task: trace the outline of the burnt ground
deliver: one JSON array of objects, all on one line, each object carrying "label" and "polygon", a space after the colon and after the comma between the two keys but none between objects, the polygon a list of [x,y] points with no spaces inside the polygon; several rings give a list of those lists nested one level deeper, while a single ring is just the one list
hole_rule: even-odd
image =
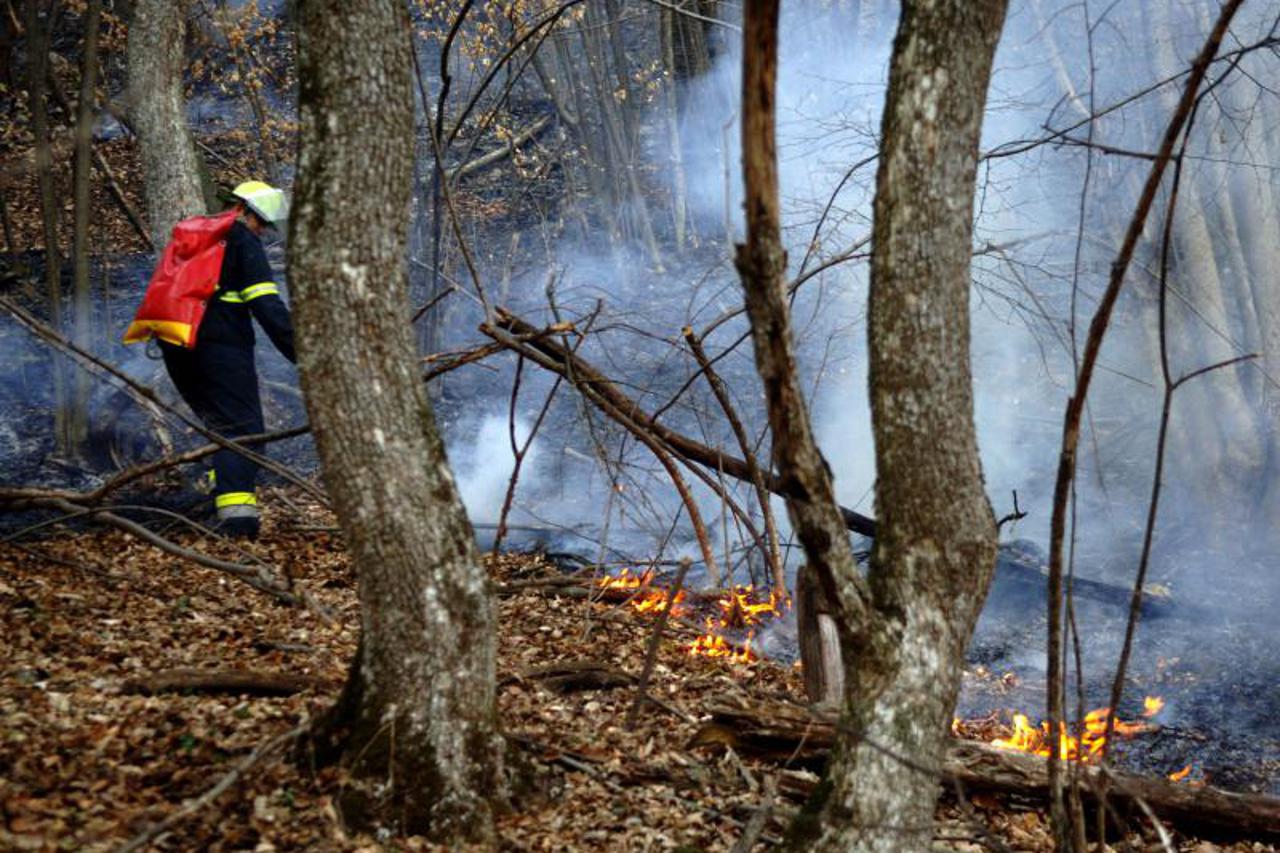
[{"label": "burnt ground", "polygon": [[[330,623],[308,609],[285,607],[225,575],[170,558],[114,531],[79,531],[0,546],[0,732],[0,848],[27,850],[110,850],[209,789],[257,746],[316,715],[335,699],[355,645],[358,612],[348,558],[331,529],[332,517],[297,496],[275,491],[268,494],[265,536],[251,550],[287,573],[333,615]],[[623,606],[598,604],[533,586],[500,599],[499,703],[502,726],[528,746],[541,792],[499,822],[503,849],[727,850],[762,804],[762,779],[791,771],[687,747],[708,704],[727,695],[768,700],[802,695],[796,668],[767,661],[741,665],[687,655],[690,628],[671,625],[650,689],[662,702],[647,708],[633,728],[624,723],[635,689],[629,686],[558,693],[532,674],[537,666],[595,660],[606,670],[638,674],[652,623]],[[371,850],[380,846],[374,839],[347,835],[332,802],[344,781],[337,771],[305,772],[274,753],[256,763],[224,793],[155,840],[155,850]],[[968,813],[945,801],[940,805],[937,850],[979,850],[984,832],[1013,850],[1049,850],[1046,818],[1033,804],[976,795]],[[169,693],[150,696],[127,693],[127,682],[178,667],[251,670],[305,677],[314,686],[285,698]],[[505,585],[562,574],[539,556],[503,556],[487,561],[495,582]],[[779,840],[797,804],[783,799],[761,835],[761,848]],[[1178,839],[1178,850],[1274,850],[1247,842],[1223,849],[1194,839]],[[992,693],[1011,687],[989,672],[975,671],[970,684]],[[387,849],[432,849],[423,838],[385,843]],[[232,557],[227,544],[187,542]],[[1135,835],[1138,849],[1160,849]]]}]

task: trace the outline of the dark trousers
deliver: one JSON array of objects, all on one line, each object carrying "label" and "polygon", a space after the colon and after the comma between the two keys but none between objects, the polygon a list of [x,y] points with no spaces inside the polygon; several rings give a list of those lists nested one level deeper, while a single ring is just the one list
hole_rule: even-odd
[{"label": "dark trousers", "polygon": [[[162,343],[161,348],[168,373],[184,400],[207,428],[228,439],[265,432],[253,349],[216,343],[199,344],[194,350]],[[226,498],[254,492],[258,465],[233,451],[222,449],[213,455],[215,477],[215,504],[221,509]]]}]

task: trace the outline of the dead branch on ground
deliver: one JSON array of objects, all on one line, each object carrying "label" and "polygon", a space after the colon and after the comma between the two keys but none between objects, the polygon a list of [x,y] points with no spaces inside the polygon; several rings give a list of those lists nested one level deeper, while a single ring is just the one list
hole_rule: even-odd
[{"label": "dead branch on ground", "polygon": [[243,670],[212,670],[188,668],[177,668],[127,680],[121,685],[122,692],[130,694],[155,695],[166,693],[185,693],[246,695],[268,697],[289,696],[321,685],[315,678],[284,673]]},{"label": "dead branch on ground", "polygon": [[663,633],[669,617],[682,588],[687,573],[692,563],[687,557],[681,560],[680,566],[674,581],[668,592],[665,606],[658,615],[651,633],[641,674],[637,686],[636,697],[627,714],[625,725],[629,728],[634,727],[639,711],[647,696],[648,685],[655,665]]},{"label": "dead branch on ground", "polygon": [[0,305],[33,334],[57,350],[73,355],[82,362],[82,366],[94,372],[104,373],[117,381],[133,395],[139,396],[174,416],[196,432],[223,448],[249,459],[259,466],[275,473],[302,489],[323,504],[328,505],[327,497],[323,491],[287,467],[247,448],[205,427],[194,418],[185,414],[176,406],[165,401],[153,390],[143,385],[119,369],[73,343],[55,329],[28,312],[9,297],[0,296]]},{"label": "dead branch on ground", "polygon": [[[1145,814],[1139,800],[1163,820],[1182,829],[1225,838],[1241,838],[1273,842],[1280,839],[1280,797],[1239,793],[1110,770],[1100,766],[1082,766],[1083,795],[1092,800],[1103,783],[1101,776],[1110,775],[1105,787],[1114,804]],[[809,709],[785,702],[754,702],[728,697],[706,708],[712,717],[691,741],[691,746],[727,748],[764,760],[821,771],[834,741],[838,722],[833,712]],[[952,740],[940,772],[940,781],[958,783],[968,790],[985,790],[1041,800],[1050,790],[1045,760],[1039,756],[1002,749],[978,741]],[[785,790],[793,797],[804,798],[812,786],[791,781]]]},{"label": "dead branch on ground", "polygon": [[203,794],[196,798],[185,802],[176,810],[117,849],[116,853],[131,853],[142,848],[175,826],[182,820],[211,804],[256,764],[293,740],[303,735],[308,729],[309,723],[304,724],[263,742]]}]

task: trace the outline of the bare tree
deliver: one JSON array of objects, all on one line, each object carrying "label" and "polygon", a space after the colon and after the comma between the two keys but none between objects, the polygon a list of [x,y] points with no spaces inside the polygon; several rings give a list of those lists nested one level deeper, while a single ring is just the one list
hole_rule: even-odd
[{"label": "bare tree", "polygon": [[207,211],[200,175],[200,165],[186,120],[186,103],[183,84],[186,3],[173,0],[138,0],[130,25],[128,41],[128,70],[130,93],[130,121],[138,136],[142,158],[148,216],[153,243],[159,248],[166,244],[172,227],[180,220]]},{"label": "bare tree", "polygon": [[[47,87],[50,44],[57,6],[40,0],[27,0],[26,7],[28,42],[28,84],[45,251],[46,285],[50,322],[56,327],[61,328],[63,317],[61,278],[62,259],[58,240],[58,208],[56,204],[49,122]],[[61,355],[54,355],[52,363],[54,394],[54,431],[55,445],[62,456],[69,456],[73,448],[70,431],[67,365]]]},{"label": "bare tree", "polygon": [[[91,205],[90,190],[92,131],[98,58],[98,32],[101,15],[101,0],[88,0],[84,17],[84,46],[78,109],[75,127],[75,150],[73,191],[75,208],[73,256],[74,264],[73,339],[83,349],[89,349],[92,320],[91,285],[89,275],[89,232]],[[81,453],[88,438],[88,411],[92,377],[84,370],[76,374],[74,398],[70,413],[69,434],[73,452]]]},{"label": "bare tree", "polygon": [[506,800],[504,742],[498,732],[495,711],[495,627],[487,580],[415,364],[405,265],[414,140],[409,21],[403,4],[390,0],[357,4],[319,0],[300,6],[300,154],[289,262],[295,297],[300,372],[326,481],[359,577],[363,636],[342,697],[316,733],[317,759],[340,761],[351,777],[339,801],[345,820],[355,828],[426,834],[443,843],[492,840],[492,807]]},{"label": "bare tree", "polygon": [[997,530],[984,490],[974,425],[969,352],[969,272],[978,141],[994,51],[1003,23],[1006,0],[904,2],[890,73],[876,192],[869,325],[871,394],[880,518],[868,580],[857,572],[827,469],[813,437],[799,381],[784,280],[785,255],[781,247],[773,106],[776,77],[777,0],[752,0],[746,4],[742,125],[748,238],[737,250],[760,374],[764,381],[777,473],[798,486],[788,498],[788,510],[809,562],[838,617],[845,681],[840,731],[826,775],[796,826],[798,846],[821,850],[923,850],[929,845],[940,765],[967,645],[992,576]]}]

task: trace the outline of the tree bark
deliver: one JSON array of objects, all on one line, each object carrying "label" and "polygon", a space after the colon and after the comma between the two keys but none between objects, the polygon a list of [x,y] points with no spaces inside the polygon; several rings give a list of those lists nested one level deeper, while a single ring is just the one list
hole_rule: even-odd
[{"label": "tree bark", "polygon": [[997,542],[994,518],[984,490],[974,424],[969,347],[969,292],[974,188],[979,138],[992,62],[1006,8],[1005,0],[904,2],[891,63],[874,208],[872,271],[868,311],[870,401],[876,453],[878,524],[870,571],[875,617],[864,640],[845,661],[846,695],[841,728],[824,787],[809,804],[818,810],[817,849],[893,850],[928,847],[937,790],[925,769],[939,766],[958,689],[965,652],[993,573]]},{"label": "tree bark", "polygon": [[857,572],[827,467],[815,444],[798,379],[784,282],[785,256],[781,248],[773,107],[776,72],[777,0],[750,0],[744,21],[743,144],[748,239],[737,251],[759,371],[764,384],[777,471],[798,486],[788,498],[788,513],[838,624],[845,685],[842,724],[825,780],[793,827],[795,844],[805,849],[887,851],[928,848],[937,789],[929,770],[940,762],[967,644],[991,578],[996,550],[996,527],[983,486],[973,419],[968,314],[973,199],[979,136],[992,60],[1004,16],[1005,0],[905,2],[889,78],[876,197],[869,323],[872,416],[876,440],[878,524],[869,584]]},{"label": "tree bark", "polygon": [[200,165],[186,118],[186,103],[183,84],[186,3],[175,0],[137,0],[128,38],[128,71],[130,94],[130,121],[138,137],[142,160],[145,191],[152,241],[158,249],[167,244],[172,227],[184,218],[205,213],[206,208],[200,176]]},{"label": "tree bark", "polygon": [[810,702],[837,708],[843,696],[844,675],[839,644],[838,624],[832,614],[834,608],[827,602],[812,569],[807,564],[797,571],[794,597],[798,639],[806,692]]},{"label": "tree bark", "polygon": [[[56,5],[37,0],[27,0],[26,7],[28,41],[28,85],[45,250],[46,294],[48,299],[50,324],[61,331],[63,327],[63,301],[61,281],[62,258],[58,238],[58,208],[56,204],[48,111],[47,86],[49,49]],[[51,356],[54,397],[54,441],[58,454],[67,458],[73,450],[69,428],[68,363],[59,352]]]},{"label": "tree bark", "polygon": [[[101,13],[101,0],[88,0],[84,17],[84,36],[81,81],[75,129],[75,147],[73,193],[75,207],[73,236],[74,282],[72,338],[79,347],[89,351],[92,319],[91,284],[89,276],[89,247],[88,243],[91,207],[89,179],[98,55],[98,32]],[[68,434],[73,453],[81,453],[88,438],[88,412],[91,389],[91,375],[82,369],[76,373],[68,426]]]},{"label": "tree bark", "polygon": [[359,579],[363,637],[343,697],[316,735],[322,758],[338,757],[350,777],[339,802],[347,825],[364,830],[427,835],[440,843],[493,842],[492,809],[506,800],[504,747],[495,716],[495,628],[488,584],[416,367],[404,266],[414,144],[409,20],[403,4],[388,0],[358,4],[319,0],[300,6],[299,44],[301,148],[289,263],[295,298],[300,372],[324,473]]}]

